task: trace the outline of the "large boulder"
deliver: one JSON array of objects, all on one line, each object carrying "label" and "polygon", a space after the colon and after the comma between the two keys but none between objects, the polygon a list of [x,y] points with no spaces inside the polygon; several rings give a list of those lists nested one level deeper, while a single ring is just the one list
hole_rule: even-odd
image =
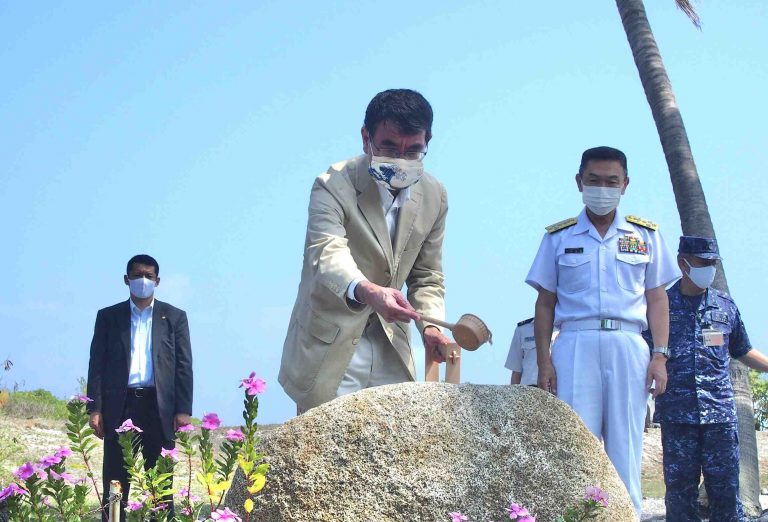
[{"label": "large boulder", "polygon": [[[461,511],[473,521],[503,520],[510,500],[527,507],[542,522],[553,521],[568,506],[583,498],[586,486],[598,485],[609,494],[609,505],[598,520],[616,522],[636,520],[628,493],[600,444],[568,406],[551,395],[536,388],[521,386],[463,385],[432,383],[406,383],[367,389],[312,409],[264,436],[262,443],[270,465],[266,487],[258,494],[251,520],[262,521],[449,521],[448,512]],[[241,514],[245,494],[241,475],[237,477],[227,499],[227,505]]]}]

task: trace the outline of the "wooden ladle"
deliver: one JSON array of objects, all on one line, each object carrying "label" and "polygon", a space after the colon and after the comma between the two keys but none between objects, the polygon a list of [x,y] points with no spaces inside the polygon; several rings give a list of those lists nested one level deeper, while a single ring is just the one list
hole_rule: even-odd
[{"label": "wooden ladle", "polygon": [[471,351],[475,350],[486,342],[492,343],[492,333],[484,322],[478,317],[472,314],[463,314],[456,323],[450,323],[426,316],[421,316],[422,321],[432,323],[446,328],[452,331],[456,343],[463,348]]}]

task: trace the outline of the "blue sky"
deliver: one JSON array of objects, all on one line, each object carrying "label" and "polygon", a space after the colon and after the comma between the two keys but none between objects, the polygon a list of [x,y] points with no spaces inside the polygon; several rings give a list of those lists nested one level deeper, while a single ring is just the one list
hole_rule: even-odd
[{"label": "blue sky", "polygon": [[[387,88],[408,87],[421,91],[432,103],[436,118],[426,168],[446,184],[450,206],[444,252],[449,319],[471,311],[489,323],[497,343],[464,356],[463,381],[498,384],[509,382],[503,364],[516,322],[532,315],[535,293],[523,281],[546,225],[577,214],[582,202],[573,180],[582,150],[602,143],[619,147],[628,154],[631,182],[620,209],[658,222],[670,245],[676,245],[680,227],[663,155],[614,2],[337,2],[230,2],[43,3],[7,2],[0,3],[0,158],[0,218],[3,246],[0,265],[0,356],[16,363],[3,384],[48,388],[61,397],[75,392],[77,378],[87,374],[88,350],[97,309],[128,298],[122,279],[128,257],[147,252],[160,260],[162,281],[156,296],[188,311],[195,363],[195,415],[216,410],[228,424],[238,422],[241,403],[236,381],[254,370],[269,382],[259,413],[261,422],[283,422],[295,409],[276,381],[282,344],[299,279],[309,190],[314,177],[335,162],[362,152],[359,130],[370,97]],[[764,200],[768,109],[765,103],[768,7],[762,0],[697,3],[704,26],[700,33],[669,0],[648,2],[648,14],[677,96],[719,239],[729,282],[755,347],[766,347],[761,286],[768,278]]]}]

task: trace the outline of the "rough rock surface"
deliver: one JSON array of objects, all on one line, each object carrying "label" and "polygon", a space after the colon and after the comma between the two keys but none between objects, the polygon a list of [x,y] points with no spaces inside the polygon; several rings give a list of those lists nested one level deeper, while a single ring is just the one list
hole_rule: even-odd
[{"label": "rough rock surface", "polygon": [[[528,508],[540,522],[551,521],[584,495],[585,487],[597,484],[609,493],[609,505],[597,520],[616,522],[636,520],[629,496],[602,448],[571,409],[548,393],[526,386],[456,385],[435,383],[406,383],[369,389],[334,400],[289,421],[262,439],[270,467],[266,486],[258,496],[251,520],[277,521],[449,521],[448,512],[461,511],[475,521],[503,520],[510,499]],[[227,506],[240,513],[245,499],[241,475],[228,495]]]}]

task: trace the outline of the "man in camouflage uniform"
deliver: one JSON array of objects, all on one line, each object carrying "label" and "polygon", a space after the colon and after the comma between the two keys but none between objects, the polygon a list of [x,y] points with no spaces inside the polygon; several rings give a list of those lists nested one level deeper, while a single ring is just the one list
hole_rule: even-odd
[{"label": "man in camouflage uniform", "polygon": [[[751,346],[738,309],[730,296],[711,287],[719,255],[716,239],[688,236],[682,236],[679,243],[678,264],[683,274],[683,278],[667,290],[670,312],[669,359],[666,365],[668,376],[666,392],[656,398],[654,421],[661,424],[664,473],[666,489],[665,502],[668,522],[700,521],[697,509],[699,479],[703,473],[712,519],[720,522],[743,521],[744,517],[739,497],[739,459],[737,421],[732,387],[729,375],[729,364],[731,356],[759,371],[768,371],[768,359]],[[643,334],[651,344],[650,331]]]}]

